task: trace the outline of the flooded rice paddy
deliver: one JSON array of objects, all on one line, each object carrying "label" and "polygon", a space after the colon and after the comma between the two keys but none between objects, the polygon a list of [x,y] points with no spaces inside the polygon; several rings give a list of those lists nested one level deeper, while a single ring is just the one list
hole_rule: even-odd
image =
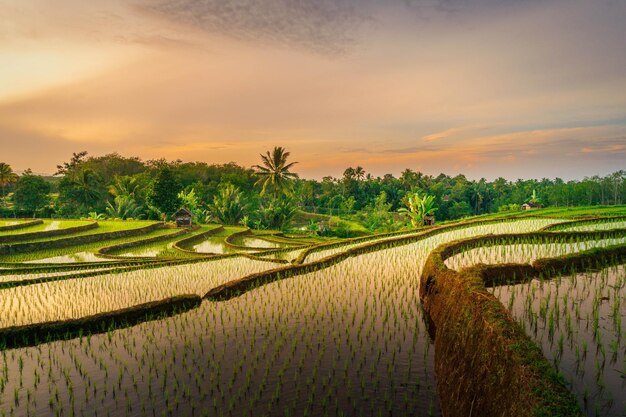
[{"label": "flooded rice paddy", "polygon": [[[434,368],[434,351],[419,300],[419,280],[427,257],[439,244],[480,235],[531,232],[565,220],[534,218],[511,222],[478,224],[425,237],[412,230],[405,233],[416,236],[412,242],[355,256],[323,269],[260,286],[226,301],[205,301],[191,311],[121,329],[33,346],[0,350],[0,417],[17,416],[432,416],[441,415]],[[492,290],[565,378],[587,415],[623,416],[626,366],[624,355],[625,270],[623,266],[546,281],[534,280],[528,284],[498,287]],[[199,262],[171,265],[0,289],[0,328],[79,318],[184,294],[202,295],[223,283],[284,265],[240,256],[216,258]],[[555,256],[626,243],[621,238],[550,244],[522,244],[475,248],[445,261],[454,270],[477,263],[528,262],[541,257]],[[309,242],[283,237],[239,236],[234,244],[269,251],[265,258],[294,261]],[[113,240],[121,244],[138,239],[138,244],[114,253],[123,257],[164,259],[170,256],[186,256],[162,230],[148,233],[146,237],[165,236],[163,241],[140,244],[140,238]],[[94,254],[104,244],[65,249],[50,256],[23,255],[30,266],[83,262],[112,261]],[[305,259],[307,263],[367,244],[391,242],[396,236],[385,236],[328,248],[311,238],[314,247]],[[226,236],[242,228],[231,228],[186,248],[202,254],[233,254],[238,250],[223,243]],[[0,282],[60,276],[69,272],[38,272],[0,275]],[[616,228],[606,221],[593,230]],[[93,273],[107,271],[108,266],[94,265]],[[293,248],[273,254],[271,249]]]}]

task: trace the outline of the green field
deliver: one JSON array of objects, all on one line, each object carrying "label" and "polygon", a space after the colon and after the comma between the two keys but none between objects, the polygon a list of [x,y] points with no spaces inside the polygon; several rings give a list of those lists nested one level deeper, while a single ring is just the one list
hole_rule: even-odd
[{"label": "green field", "polygon": [[[0,371],[0,416],[55,415],[86,415],[99,406],[99,415],[377,415],[446,415],[454,408],[476,407],[488,416],[495,408],[509,415],[623,415],[626,408],[623,392],[626,304],[626,206],[550,209],[480,216],[413,229],[342,239],[264,231],[248,231],[243,227],[203,225],[187,230],[148,221],[100,221],[97,228],[48,237],[31,237],[4,245],[37,244],[62,245],[0,256],[0,345],[3,361]],[[19,231],[45,233],[54,221],[56,231],[84,225],[85,221],[49,220]],[[0,236],[15,235],[15,231],[0,232]],[[482,378],[478,387],[470,378]]]}]

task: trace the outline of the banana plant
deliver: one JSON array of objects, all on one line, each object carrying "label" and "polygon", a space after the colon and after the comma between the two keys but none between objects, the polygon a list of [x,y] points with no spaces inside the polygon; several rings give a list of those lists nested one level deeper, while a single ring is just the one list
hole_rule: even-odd
[{"label": "banana plant", "polygon": [[406,215],[410,220],[413,227],[419,227],[424,225],[425,218],[434,214],[437,209],[434,205],[435,196],[426,194],[420,197],[419,192],[415,192],[406,196],[404,202],[407,208],[399,208],[399,212]]}]

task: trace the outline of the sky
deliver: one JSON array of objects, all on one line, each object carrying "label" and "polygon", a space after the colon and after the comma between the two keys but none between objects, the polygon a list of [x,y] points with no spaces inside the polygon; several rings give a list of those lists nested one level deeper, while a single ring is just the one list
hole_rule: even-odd
[{"label": "sky", "polygon": [[372,175],[396,174],[408,168],[433,175],[462,173],[471,178],[579,178],[626,169],[626,1],[622,0],[151,0],[0,0],[0,161],[9,163],[17,173],[29,168],[38,173],[54,173],[57,164],[70,159],[72,152],[85,150],[94,156],[113,152],[143,158],[224,163],[233,161],[247,167],[259,163],[259,154],[279,145],[288,149],[301,177],[340,176],[348,166],[361,166]]}]

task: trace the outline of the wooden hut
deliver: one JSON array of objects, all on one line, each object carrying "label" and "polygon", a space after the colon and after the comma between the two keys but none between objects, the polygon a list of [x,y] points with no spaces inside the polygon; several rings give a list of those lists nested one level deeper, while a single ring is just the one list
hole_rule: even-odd
[{"label": "wooden hut", "polygon": [[435,223],[435,216],[431,215],[428,215],[424,217],[424,224],[425,226],[434,225]]},{"label": "wooden hut", "polygon": [[538,209],[542,207],[540,204],[533,203],[531,202],[527,202],[529,203],[524,203],[521,207],[522,210],[529,210]]},{"label": "wooden hut", "polygon": [[176,226],[179,227],[188,227],[192,226],[192,223],[193,215],[190,211],[185,208],[180,208],[175,214]]}]

